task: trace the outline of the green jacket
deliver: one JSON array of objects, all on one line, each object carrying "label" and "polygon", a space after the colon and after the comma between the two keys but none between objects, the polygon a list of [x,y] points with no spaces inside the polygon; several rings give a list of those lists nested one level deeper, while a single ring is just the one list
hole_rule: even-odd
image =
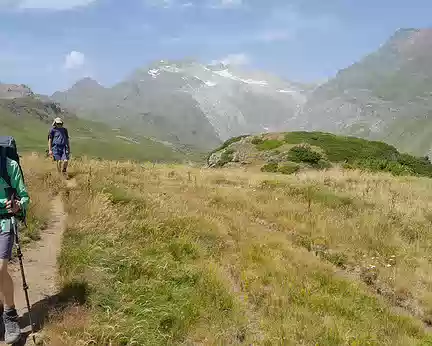
[{"label": "green jacket", "polygon": [[[10,177],[12,187],[16,190],[18,196],[21,200],[21,206],[24,212],[27,210],[30,200],[27,189],[24,183],[23,177],[21,173],[20,168],[17,162],[8,158],[7,159],[7,170]],[[10,186],[0,177],[0,215],[7,214],[7,210],[5,209],[5,205],[8,199],[7,193],[5,189]]]}]

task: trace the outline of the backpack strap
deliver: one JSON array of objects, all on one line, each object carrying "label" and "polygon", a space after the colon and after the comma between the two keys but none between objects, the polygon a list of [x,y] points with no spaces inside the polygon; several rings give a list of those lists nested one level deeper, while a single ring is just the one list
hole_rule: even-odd
[{"label": "backpack strap", "polygon": [[6,182],[9,187],[5,188],[6,193],[8,197],[11,197],[13,190],[11,183],[11,179],[8,173],[7,168],[7,157],[6,150],[8,150],[4,147],[0,147],[0,175],[2,179]]}]

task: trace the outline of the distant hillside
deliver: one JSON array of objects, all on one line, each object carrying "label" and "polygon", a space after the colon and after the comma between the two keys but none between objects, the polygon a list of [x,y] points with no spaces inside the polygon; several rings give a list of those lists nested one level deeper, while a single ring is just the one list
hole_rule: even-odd
[{"label": "distant hillside", "polygon": [[[31,93],[24,93],[14,92],[16,98],[4,97],[0,92],[0,135],[12,135],[16,138],[20,151],[29,151],[44,152],[47,148],[47,135],[53,119],[59,115],[63,118],[71,136],[72,153],[75,157],[83,155],[109,159],[126,160],[130,159],[142,161],[153,161],[164,162],[181,161],[187,159],[193,160],[197,158],[196,154],[178,151],[164,144],[156,142],[142,136],[133,135],[129,132],[121,129],[114,129],[104,124],[77,118],[74,114],[61,108],[58,104],[38,97]],[[0,90],[5,89],[4,85],[0,85]]]},{"label": "distant hillside", "polygon": [[386,171],[396,175],[415,175],[432,177],[432,165],[428,157],[415,157],[408,154],[400,154],[395,147],[378,141],[369,141],[361,138],[339,136],[328,133],[316,132],[290,132],[286,133],[270,133],[257,136],[242,136],[230,139],[219,148],[210,154],[208,158],[209,167],[242,166],[260,167],[262,171],[275,172],[290,174],[306,169],[325,169],[337,165],[341,165],[346,168],[357,168],[375,171]]},{"label": "distant hillside", "polygon": [[432,68],[432,29],[401,29],[375,52],[349,67],[339,72],[336,77],[315,90],[305,104],[302,119],[304,129],[344,133],[371,139],[385,140],[400,149],[421,155],[427,154],[432,148]]}]

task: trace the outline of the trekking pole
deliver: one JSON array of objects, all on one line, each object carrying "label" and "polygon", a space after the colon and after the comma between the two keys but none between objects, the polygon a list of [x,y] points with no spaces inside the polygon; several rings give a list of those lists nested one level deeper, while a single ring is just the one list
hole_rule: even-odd
[{"label": "trekking pole", "polygon": [[[28,312],[30,327],[31,325],[31,332],[33,341],[36,346],[36,339],[34,325],[32,321],[31,313],[31,309],[28,292],[28,286],[26,281],[23,263],[22,258],[23,256],[19,240],[18,227],[16,220],[15,215],[12,215],[11,219],[12,227],[14,233],[15,239],[15,243],[20,266],[21,276],[22,278],[23,288],[25,295]],[[11,200],[12,204],[12,209],[15,200],[15,196],[13,194],[10,200]]]}]

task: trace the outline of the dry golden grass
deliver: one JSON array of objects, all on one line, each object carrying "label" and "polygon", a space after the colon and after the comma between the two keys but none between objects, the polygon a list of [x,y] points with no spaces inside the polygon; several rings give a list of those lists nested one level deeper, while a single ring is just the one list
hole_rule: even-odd
[{"label": "dry golden grass", "polygon": [[308,172],[293,176],[247,172],[243,170],[209,170],[183,166],[149,165],[93,161],[73,161],[72,168],[79,183],[78,188],[70,191],[67,202],[69,222],[59,263],[62,283],[90,286],[86,306],[87,325],[74,322],[52,324],[51,333],[67,336],[66,340],[85,345],[229,345],[400,345],[431,344],[432,340],[425,330],[425,323],[432,322],[432,265],[431,260],[432,230],[432,179],[396,178],[389,175],[373,175],[352,171]]},{"label": "dry golden grass", "polygon": [[37,155],[28,155],[23,158],[21,163],[24,174],[26,184],[31,200],[27,216],[27,221],[28,227],[22,230],[21,241],[24,244],[40,239],[40,231],[46,227],[51,218],[51,200],[54,194],[60,191],[61,182],[60,178],[51,172],[52,162],[42,159]]}]

